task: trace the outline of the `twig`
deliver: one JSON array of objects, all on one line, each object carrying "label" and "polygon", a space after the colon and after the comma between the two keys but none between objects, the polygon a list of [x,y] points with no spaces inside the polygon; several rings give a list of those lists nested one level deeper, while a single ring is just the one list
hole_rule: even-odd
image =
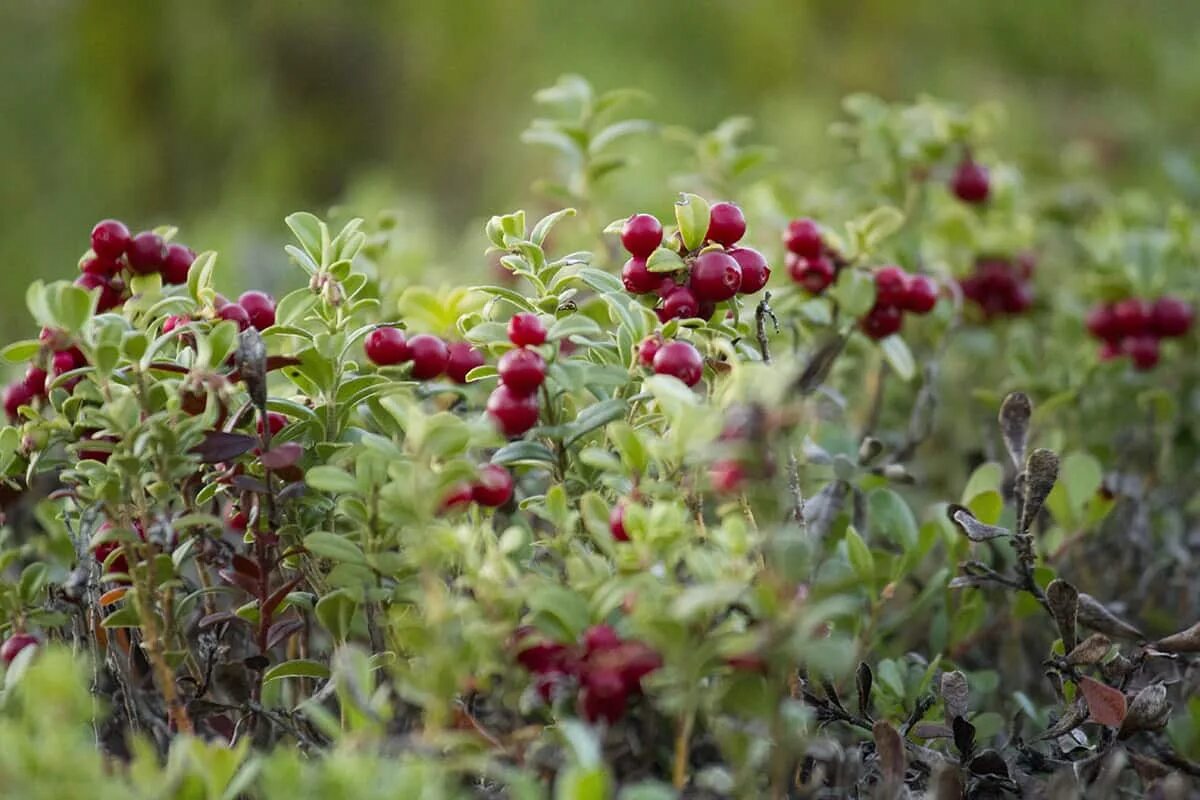
[{"label": "twig", "polygon": [[772,362],[767,335],[765,321],[769,317],[773,324],[777,334],[780,330],[779,321],[770,306],[771,293],[766,291],[762,300],[758,304],[755,312],[756,336],[763,362],[768,364]]}]

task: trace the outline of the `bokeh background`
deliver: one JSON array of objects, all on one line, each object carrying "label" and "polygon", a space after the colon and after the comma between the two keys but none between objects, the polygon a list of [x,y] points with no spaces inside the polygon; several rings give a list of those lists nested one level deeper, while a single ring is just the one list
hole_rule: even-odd
[{"label": "bokeh background", "polygon": [[[287,280],[282,216],[298,208],[321,211],[338,202],[405,206],[426,236],[455,255],[430,258],[430,270],[472,270],[462,258],[482,259],[481,218],[528,204],[533,179],[547,172],[550,155],[518,140],[535,108],[530,95],[567,71],[584,75],[601,89],[636,85],[656,98],[638,114],[703,130],[733,113],[754,116],[757,140],[776,146],[787,166],[801,171],[826,162],[832,145],[824,134],[846,92],[870,91],[898,101],[924,93],[969,103],[995,99],[1009,108],[1003,141],[1013,155],[1052,171],[1057,152],[1072,142],[1088,142],[1109,182],[1198,195],[1196,125],[1200,114],[1200,4],[1193,0],[1049,0],[1006,2],[951,0],[655,0],[454,2],[271,0],[2,0],[0,12],[0,288],[13,298],[0,313],[0,334],[6,341],[30,332],[19,294],[32,277],[72,277],[92,222],[117,215],[138,227],[173,222],[196,249],[221,249],[220,281],[234,291],[252,283],[278,289]],[[662,183],[646,183],[641,192],[661,193]]]}]

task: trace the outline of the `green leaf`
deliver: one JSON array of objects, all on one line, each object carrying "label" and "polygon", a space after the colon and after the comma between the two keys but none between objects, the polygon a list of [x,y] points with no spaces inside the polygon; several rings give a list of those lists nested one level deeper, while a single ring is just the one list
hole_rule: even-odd
[{"label": "green leaf", "polygon": [[960,499],[960,504],[969,505],[974,496],[987,492],[999,492],[1002,486],[1003,474],[1003,468],[1000,463],[990,461],[982,464],[976,468],[970,477]]},{"label": "green leaf", "polygon": [[472,287],[470,291],[476,291],[485,293],[502,298],[521,310],[537,314],[539,310],[523,295],[513,290],[502,287],[484,285]]},{"label": "green leaf", "polygon": [[623,422],[613,422],[608,429],[608,435],[612,440],[626,467],[635,474],[642,475],[647,471],[649,460],[647,448],[635,430],[629,425]]},{"label": "green leaf", "polygon": [[872,491],[868,496],[868,509],[871,534],[879,534],[899,545],[906,550],[915,546],[918,539],[918,526],[910,508],[900,495],[890,489],[883,488]]},{"label": "green leaf", "polygon": [[538,246],[542,246],[547,236],[553,227],[562,220],[566,218],[575,216],[577,211],[573,208],[565,208],[544,217],[536,223],[530,235],[530,240]]},{"label": "green leaf", "polygon": [[577,335],[588,337],[598,337],[604,333],[597,322],[584,314],[572,314],[555,321],[547,332],[547,340],[554,341],[564,339],[570,336]]},{"label": "green leaf", "polygon": [[312,554],[340,563],[367,565],[365,555],[359,546],[345,537],[337,534],[318,531],[307,535],[304,539],[304,547]]},{"label": "green leaf", "polygon": [[345,640],[349,632],[357,604],[347,591],[343,589],[337,589],[323,596],[316,604],[315,613],[320,623],[329,631],[336,641],[340,642]]},{"label": "green leaf", "polygon": [[80,331],[91,315],[93,308],[93,297],[89,292],[80,287],[67,284],[59,287],[52,296],[52,301],[55,318],[58,326],[72,332]]},{"label": "green leaf", "polygon": [[27,605],[34,605],[39,600],[38,596],[48,583],[49,579],[49,566],[42,562],[34,562],[25,567],[21,573],[18,588],[18,595],[23,603]]},{"label": "green leaf", "polygon": [[894,372],[904,381],[911,381],[915,374],[915,363],[911,352],[904,339],[898,333],[886,337],[879,342],[882,353]]},{"label": "green leaf", "polygon": [[10,363],[22,363],[30,360],[37,355],[41,347],[41,343],[36,340],[22,340],[9,344],[0,351],[0,356]]},{"label": "green leaf", "polygon": [[263,675],[263,684],[280,679],[298,677],[306,678],[327,679],[330,675],[330,670],[326,665],[316,661],[303,659],[297,659],[277,664],[267,669]]},{"label": "green leaf", "polygon": [[1081,511],[1085,503],[1095,495],[1103,481],[1103,472],[1100,464],[1090,453],[1078,452],[1066,456],[1060,469],[1057,486],[1061,485],[1065,488],[1072,508],[1077,515]]},{"label": "green leaf", "polygon": [[602,766],[588,768],[572,766],[561,771],[555,783],[554,800],[609,800],[612,792],[611,782],[607,772]]},{"label": "green leaf", "polygon": [[533,589],[527,600],[530,608],[535,614],[535,622],[542,622],[547,633],[560,641],[576,641],[589,624],[590,617],[586,600],[579,594],[563,586],[545,584]]},{"label": "green leaf", "polygon": [[845,314],[854,317],[860,317],[870,311],[875,301],[875,288],[873,276],[862,270],[851,268],[841,270],[831,293]]},{"label": "green leaf", "polygon": [[621,398],[613,398],[586,407],[567,428],[566,433],[563,438],[565,446],[570,446],[589,433],[622,417],[628,409],[628,402]]},{"label": "green leaf", "polygon": [[549,466],[555,463],[555,454],[541,443],[532,441],[518,441],[507,445],[496,451],[491,460],[494,463],[507,466],[522,464],[536,466]]},{"label": "green leaf", "polygon": [[111,613],[101,622],[102,626],[106,628],[132,628],[139,627],[140,623],[140,619],[135,604],[127,601],[124,605]]},{"label": "green leaf", "polygon": [[203,302],[202,291],[211,289],[212,281],[212,275],[216,259],[216,252],[207,251],[198,255],[189,270],[187,283],[190,296],[197,302]]},{"label": "green leaf", "polygon": [[695,194],[684,193],[675,204],[675,215],[683,242],[688,250],[696,250],[703,244],[709,223],[709,205],[705,199]]},{"label": "green leaf", "polygon": [[648,271],[657,273],[674,272],[684,268],[685,264],[681,256],[672,249],[665,247],[660,247],[651,253],[647,261],[646,267]]},{"label": "green leaf", "polygon": [[603,293],[621,292],[625,289],[619,277],[593,268],[580,268],[575,276],[581,280],[594,290]]},{"label": "green leaf", "polygon": [[284,218],[286,223],[309,256],[318,264],[322,264],[322,243],[324,237],[322,231],[324,225],[319,218],[309,212],[296,212]]},{"label": "green leaf", "polygon": [[873,555],[870,549],[863,540],[853,525],[847,527],[845,538],[848,559],[860,581],[869,587],[874,583],[875,569],[875,564]]}]

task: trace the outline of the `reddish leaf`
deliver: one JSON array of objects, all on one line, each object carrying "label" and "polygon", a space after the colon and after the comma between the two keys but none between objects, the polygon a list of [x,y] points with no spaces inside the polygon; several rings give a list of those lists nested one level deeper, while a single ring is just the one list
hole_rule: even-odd
[{"label": "reddish leaf", "polygon": [[218,572],[219,576],[228,583],[238,586],[254,597],[258,597],[259,589],[258,581],[251,577],[229,569],[223,569]]},{"label": "reddish leaf", "polygon": [[207,628],[222,622],[228,621],[232,622],[237,621],[245,624],[249,624],[247,620],[229,611],[221,611],[202,617],[198,623],[198,627],[203,628]]},{"label": "reddish leaf", "polygon": [[269,618],[274,612],[286,597],[299,583],[303,576],[297,576],[275,590],[271,594],[265,602],[262,609],[262,613],[265,618]]},{"label": "reddish leaf", "polygon": [[296,617],[292,617],[277,622],[270,627],[266,644],[268,651],[305,627],[303,619]]},{"label": "reddish leaf", "polygon": [[1080,678],[1079,686],[1089,709],[1089,720],[1110,727],[1119,727],[1125,718],[1127,707],[1126,699],[1123,692],[1091,678],[1085,676]]},{"label": "reddish leaf", "polygon": [[256,445],[256,439],[247,435],[230,433],[214,430],[205,432],[205,440],[191,450],[199,455],[203,463],[214,463],[231,460],[251,450]]},{"label": "reddish leaf", "polygon": [[298,442],[286,442],[260,455],[260,461],[264,467],[274,470],[281,469],[293,465],[299,461],[303,454],[303,448]]},{"label": "reddish leaf", "polygon": [[259,578],[261,574],[258,564],[245,556],[235,553],[232,557],[232,567],[237,572],[255,579]]}]

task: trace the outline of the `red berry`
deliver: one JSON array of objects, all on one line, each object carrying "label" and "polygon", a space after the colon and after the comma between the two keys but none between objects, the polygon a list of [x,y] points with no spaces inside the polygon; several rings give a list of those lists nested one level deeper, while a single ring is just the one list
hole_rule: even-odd
[{"label": "red berry", "polygon": [[665,322],[671,319],[684,319],[693,318],[698,315],[699,305],[696,295],[688,287],[677,287],[664,300],[658,314],[660,321]]},{"label": "red berry", "polygon": [[498,372],[501,383],[517,394],[528,395],[536,392],[545,380],[546,364],[541,355],[533,349],[519,348],[505,353],[498,362]]},{"label": "red berry", "polygon": [[619,503],[611,509],[609,519],[610,532],[616,541],[627,542],[631,540],[625,527],[625,503]]},{"label": "red berry", "polygon": [[[716,302],[711,300],[705,300],[698,303],[697,312],[695,318],[707,321],[711,319],[716,310]],[[732,312],[727,312],[727,316]]]},{"label": "red berry", "polygon": [[660,246],[663,238],[663,228],[658,219],[651,214],[640,213],[632,216],[626,221],[621,230],[621,241],[626,250],[635,257],[646,258],[656,249]]},{"label": "red berry", "polygon": [[420,381],[434,378],[442,374],[447,368],[449,361],[449,350],[445,343],[438,337],[427,334],[419,334],[408,341],[408,351],[413,364],[410,375]]},{"label": "red berry", "polygon": [[60,351],[55,353],[52,359],[52,370],[55,375],[60,375],[83,366],[87,363],[83,353],[76,347],[71,347],[66,350]]},{"label": "red berry", "polygon": [[27,648],[39,645],[39,641],[36,637],[29,634],[19,633],[15,633],[6,640],[3,645],[0,645],[0,659],[6,664],[10,664],[14,661],[18,654]]},{"label": "red berry", "polygon": [[191,321],[189,317],[180,315],[173,315],[166,318],[162,327],[162,334],[167,334],[178,328],[188,325]]},{"label": "red berry", "polygon": [[[104,574],[115,573],[128,574],[129,570],[127,557],[123,553],[109,561],[110,556],[122,546],[118,540],[106,540],[95,545],[91,550],[95,559],[103,568]],[[107,521],[99,528],[99,532],[112,529],[113,525]],[[105,562],[110,562],[105,566]]]},{"label": "red berry", "polygon": [[522,435],[537,424],[539,412],[537,393],[523,395],[504,385],[499,385],[489,396],[486,406],[487,413],[505,435],[510,437]]},{"label": "red berry", "polygon": [[1114,328],[1121,336],[1136,336],[1149,330],[1151,319],[1151,309],[1143,300],[1135,298],[1129,298],[1118,302],[1113,306]]},{"label": "red berry", "polygon": [[517,630],[518,649],[516,656],[516,661],[528,671],[534,674],[563,673],[567,671],[571,657],[567,646],[557,642],[542,640],[533,629],[528,627]]},{"label": "red berry", "polygon": [[539,317],[534,313],[522,312],[513,316],[508,323],[508,335],[511,343],[518,347],[542,345],[546,338],[546,330]]},{"label": "red berry", "polygon": [[728,255],[737,262],[741,270],[741,280],[738,292],[742,294],[753,294],[766,287],[771,271],[763,254],[757,250],[747,247],[738,247],[728,251]]},{"label": "red berry", "polygon": [[874,279],[876,290],[876,304],[880,306],[893,306],[898,308],[902,307],[906,298],[906,290],[908,283],[908,275],[901,267],[892,265],[883,267],[877,270],[874,275]]},{"label": "red berry", "polygon": [[[267,419],[272,437],[277,434],[288,424],[288,418],[283,414],[276,412],[268,412]],[[264,429],[261,417],[257,422],[257,432],[260,437],[264,434]]]},{"label": "red berry", "polygon": [[1182,300],[1169,296],[1164,296],[1155,301],[1151,310],[1151,326],[1154,332],[1163,337],[1176,337],[1186,335],[1192,325],[1194,312],[1191,306]]},{"label": "red berry", "polygon": [[693,386],[699,382],[703,375],[703,360],[698,350],[691,343],[684,341],[673,341],[663,344],[654,357],[653,362],[653,369],[656,374],[673,376],[689,386]]},{"label": "red berry", "polygon": [[247,514],[242,511],[235,506],[230,505],[225,512],[225,521],[227,526],[231,529],[237,531],[244,531],[248,528],[249,520]]},{"label": "red berry", "polygon": [[123,286],[120,282],[112,281],[100,275],[89,273],[84,273],[73,283],[89,292],[97,288],[101,289],[97,303],[97,312],[102,313],[117,307],[123,302],[122,297]]},{"label": "red berry", "polygon": [[789,222],[782,239],[788,251],[807,258],[814,259],[822,256],[823,242],[820,230],[816,223],[810,219],[800,219]]},{"label": "red berry", "polygon": [[1122,355],[1121,347],[1119,342],[1112,340],[1104,340],[1101,345],[1098,355],[1099,361],[1110,361]]},{"label": "red berry", "polygon": [[663,344],[663,340],[659,334],[654,334],[645,338],[638,346],[638,356],[639,360],[644,366],[649,367],[652,365],[654,357]]},{"label": "red berry", "polygon": [[739,462],[733,459],[724,459],[714,463],[710,468],[709,477],[714,490],[721,494],[734,494],[740,492],[745,480],[745,470]]},{"label": "red berry", "polygon": [[45,369],[32,364],[28,369],[23,380],[23,384],[28,391],[35,396],[44,396],[46,393],[46,383],[48,375]]},{"label": "red berry", "polygon": [[113,276],[119,272],[121,268],[120,262],[95,255],[90,255],[82,260],[79,265],[81,273],[107,277]]},{"label": "red berry", "polygon": [[968,157],[959,164],[951,180],[951,191],[962,201],[969,204],[980,204],[987,201],[990,191],[990,183],[987,169]]},{"label": "red berry", "polygon": [[742,278],[741,268],[736,260],[724,252],[714,250],[703,253],[697,257],[692,267],[688,283],[698,301],[720,302],[733,297],[739,290]]},{"label": "red berry", "polygon": [[904,300],[902,306],[904,310],[919,314],[925,314],[929,312],[935,307],[938,297],[938,285],[933,279],[925,275],[910,275],[906,286]]},{"label": "red berry", "polygon": [[736,671],[744,672],[761,673],[766,671],[768,665],[763,657],[755,653],[745,653],[726,657],[725,664]]},{"label": "red berry", "polygon": [[179,243],[170,243],[167,248],[166,254],[161,271],[164,283],[168,285],[179,285],[187,283],[189,270],[195,259],[195,253],[189,248]]},{"label": "red berry", "polygon": [[91,231],[91,248],[97,256],[110,262],[114,262],[125,254],[131,243],[130,230],[120,221],[108,219],[97,223]]},{"label": "red berry", "polygon": [[485,358],[479,350],[467,342],[455,342],[448,345],[448,359],[446,369],[447,376],[456,383],[464,385],[467,381],[467,375],[472,369],[485,364]]},{"label": "red berry", "polygon": [[34,393],[22,382],[15,382],[7,386],[4,391],[3,398],[4,409],[9,419],[15,422],[18,418],[18,409],[22,406],[31,404],[35,398]]},{"label": "red berry", "polygon": [[135,235],[130,243],[126,252],[126,257],[132,271],[139,274],[148,274],[162,270],[167,254],[167,246],[162,237],[155,233],[147,231]]},{"label": "red berry", "polygon": [[1152,335],[1136,335],[1124,339],[1121,343],[1122,351],[1131,357],[1136,369],[1143,371],[1149,370],[1156,366],[1159,360],[1160,353],[1158,338]]},{"label": "red berry", "polygon": [[472,501],[473,493],[471,485],[466,483],[459,483],[450,488],[440,504],[440,512],[449,512],[458,509],[467,505]]},{"label": "red berry", "polygon": [[727,246],[732,246],[744,236],[746,229],[746,223],[742,210],[736,205],[729,202],[719,202],[710,207],[710,220],[705,239]]},{"label": "red berry", "polygon": [[653,292],[662,286],[665,277],[663,273],[652,272],[647,269],[645,257],[636,256],[629,259],[622,268],[621,277],[625,289],[632,294],[645,294]]},{"label": "red berry", "polygon": [[1033,304],[1033,292],[1029,283],[1015,279],[1011,288],[1002,298],[1003,311],[1010,314],[1020,314],[1030,309]]},{"label": "red berry", "polygon": [[1121,332],[1112,306],[1107,304],[1097,304],[1088,312],[1085,323],[1089,333],[1096,338],[1107,341],[1112,341],[1120,338]]},{"label": "red berry", "polygon": [[478,505],[495,508],[503,506],[508,503],[512,496],[514,483],[512,476],[507,469],[500,465],[494,464],[487,464],[481,468],[476,482],[472,488],[472,498]]},{"label": "red berry", "polygon": [[832,284],[835,278],[835,268],[831,260],[825,256],[809,259],[789,253],[787,263],[789,274],[793,280],[801,285],[809,292],[814,295],[819,295]]},{"label": "red berry", "polygon": [[860,322],[861,329],[870,337],[877,340],[882,339],[899,331],[902,325],[902,312],[896,306],[883,306],[877,304]]},{"label": "red berry", "polygon": [[405,362],[410,358],[409,350],[404,334],[400,329],[391,327],[381,327],[374,330],[365,338],[364,347],[367,358],[378,366],[389,366]]},{"label": "red berry", "polygon": [[595,653],[613,650],[620,646],[622,642],[615,629],[606,624],[600,624],[589,627],[584,633],[583,642],[585,657]]},{"label": "red berry", "polygon": [[583,717],[591,723],[603,720],[611,724],[616,723],[624,713],[627,703],[627,692],[624,681],[619,671],[610,669],[597,669],[589,672],[585,677],[583,690],[580,695],[580,710]]},{"label": "red berry", "polygon": [[237,303],[228,303],[217,309],[217,317],[221,320],[232,321],[237,324],[239,331],[244,331],[251,327],[251,322],[250,317],[245,308]]},{"label": "red berry", "polygon": [[261,291],[247,291],[240,296],[237,303],[245,310],[253,327],[260,331],[264,330],[275,324],[275,302],[271,296]]}]

